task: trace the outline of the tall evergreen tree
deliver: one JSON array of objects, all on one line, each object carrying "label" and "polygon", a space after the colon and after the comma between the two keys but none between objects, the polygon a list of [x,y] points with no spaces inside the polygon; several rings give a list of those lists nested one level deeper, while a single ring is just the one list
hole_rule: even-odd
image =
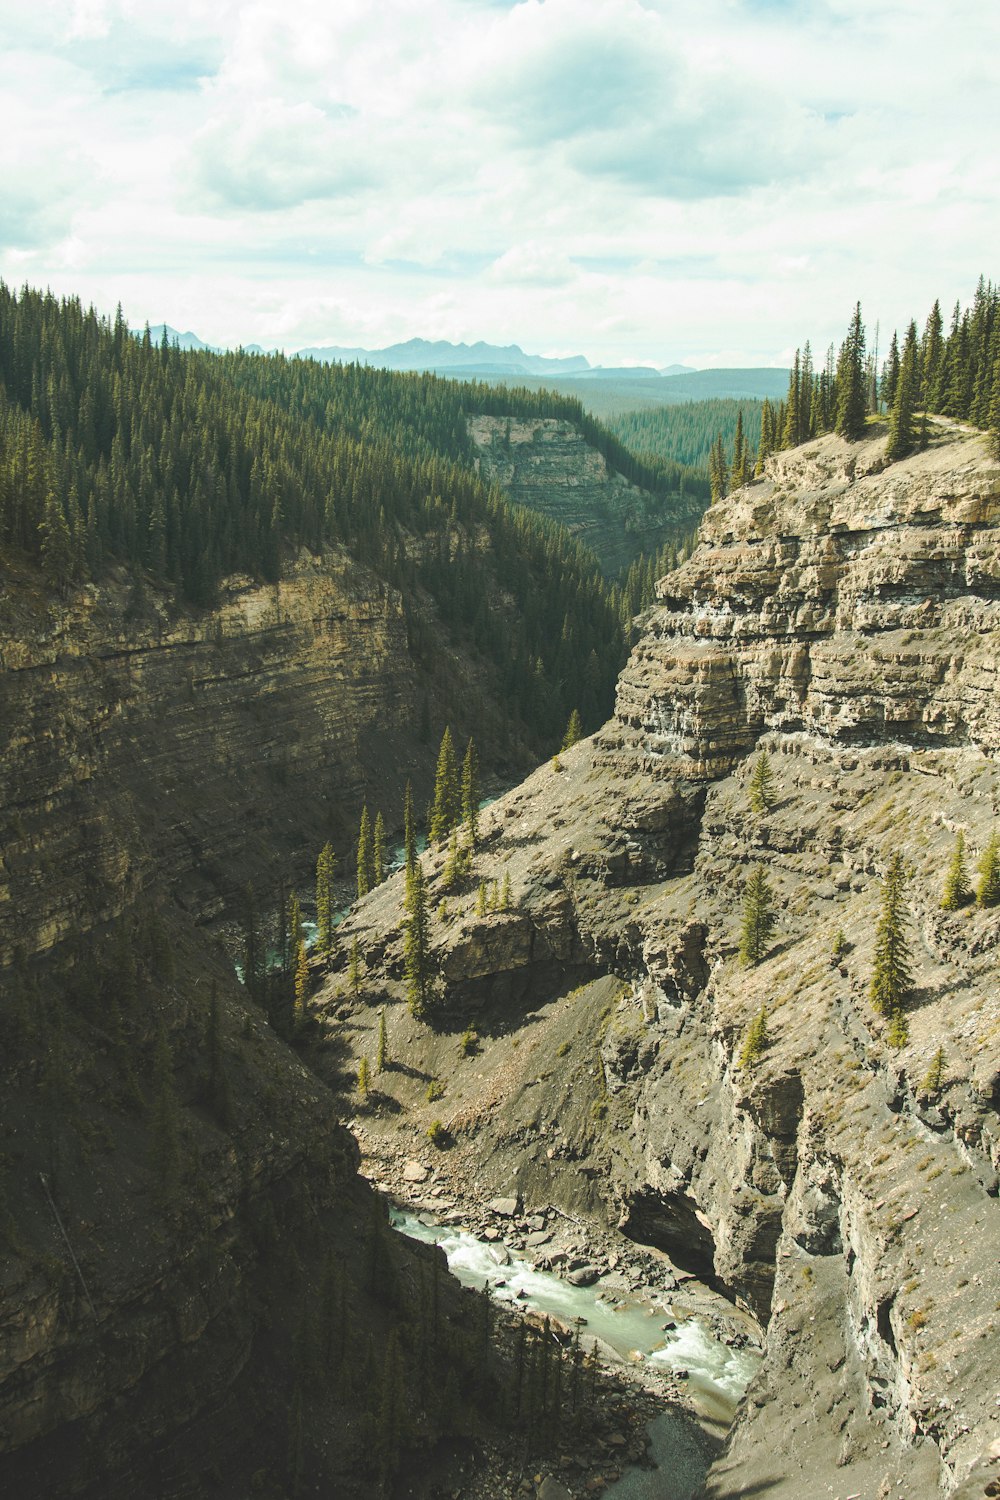
[{"label": "tall evergreen tree", "polygon": [[888,424],[888,438],[886,456],[889,462],[896,462],[912,450],[915,438],[914,421],[915,395],[917,384],[917,352],[915,342],[908,339],[905,343]]},{"label": "tall evergreen tree", "polygon": [[360,821],[357,851],[357,894],[359,899],[369,893],[372,886],[372,838],[370,817],[367,802],[363,808]]},{"label": "tall evergreen tree", "polygon": [[978,863],[979,882],[976,893],[977,904],[984,909],[1000,904],[1000,837],[994,830],[989,838]]},{"label": "tall evergreen tree", "polygon": [[837,396],[835,430],[841,436],[851,441],[859,439],[864,434],[866,413],[865,363],[865,332],[861,317],[860,303],[857,303],[845,341],[841,347],[836,376],[836,392]]},{"label": "tall evergreen tree", "polygon": [[414,807],[411,781],[407,780],[404,797],[404,841],[405,867],[408,874],[412,872],[416,862],[417,854],[417,846]]},{"label": "tall evergreen tree", "polygon": [[381,810],[378,810],[375,821],[373,840],[372,869],[374,886],[380,884],[384,881],[386,874],[386,835],[384,822]]},{"label": "tall evergreen tree", "polygon": [[461,780],[461,814],[470,848],[474,847],[478,839],[478,820],[480,796],[479,767],[478,754],[473,740],[470,736],[468,741],[462,767]]},{"label": "tall evergreen tree", "polygon": [[766,955],[776,924],[773,893],[765,869],[759,864],[750,875],[745,885],[739,951],[740,959],[744,965],[749,967],[758,965]]},{"label": "tall evergreen tree", "polygon": [[953,911],[967,904],[971,899],[973,894],[969,880],[965,862],[965,841],[963,831],[958,831],[955,843],[945,880],[941,902],[942,910]]},{"label": "tall evergreen tree", "polygon": [[903,856],[898,851],[891,856],[882,885],[880,914],[876,929],[874,965],[869,988],[870,999],[875,1010],[891,1022],[896,1043],[906,1039],[905,1007],[913,984],[909,955],[909,914],[906,902],[906,871]]},{"label": "tall evergreen tree", "polygon": [[734,450],[732,470],[732,485],[734,489],[742,488],[749,480],[751,472],[750,457],[744,433],[742,407],[738,413],[736,430],[734,440]]},{"label": "tall evergreen tree", "polygon": [[759,816],[766,814],[775,804],[777,795],[774,786],[774,778],[769,755],[766,750],[762,750],[756,759],[748,790],[748,798],[752,811]]},{"label": "tall evergreen tree", "polygon": [[459,799],[459,787],[457,766],[450,728],[446,726],[439,749],[429,833],[431,843],[439,843],[446,838],[458,819]]},{"label": "tall evergreen tree", "polygon": [[569,718],[562,742],[561,748],[565,751],[577,743],[582,737],[582,725],[579,710],[574,708]]},{"label": "tall evergreen tree", "polygon": [[317,858],[316,877],[317,946],[322,958],[329,959],[331,953],[335,910],[334,878],[335,872],[335,858],[331,842],[326,842]]},{"label": "tall evergreen tree", "polygon": [[432,998],[432,980],[429,950],[429,928],[426,889],[421,863],[418,859],[406,878],[404,945],[404,972],[408,1006],[412,1014],[419,1019],[426,1015]]}]

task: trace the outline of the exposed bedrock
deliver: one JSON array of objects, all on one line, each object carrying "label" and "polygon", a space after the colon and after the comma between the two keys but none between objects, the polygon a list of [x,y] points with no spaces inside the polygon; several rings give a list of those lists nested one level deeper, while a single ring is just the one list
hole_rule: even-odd
[{"label": "exposed bedrock", "polygon": [[[496,1052],[495,1106],[443,1116],[486,1188],[506,1188],[533,1120],[562,1131],[525,1182],[569,1203],[584,1162],[608,1220],[721,1286],[767,1327],[767,1355],[709,1485],[717,1499],[764,1491],[778,1500],[825,1494],[945,1494],[988,1465],[1000,1431],[1000,1210],[1000,992],[996,984],[997,909],[940,910],[943,875],[960,830],[972,869],[1000,816],[1000,713],[995,682],[1000,596],[1000,469],[980,439],[941,431],[928,451],[884,470],[881,438],[851,447],[832,437],[773,459],[766,477],[711,510],[692,558],[666,579],[620,682],[615,718],[487,811],[471,882],[438,910],[444,851],[424,856],[432,909],[432,953],[448,998],[446,1028],[477,1021],[490,971],[520,976],[506,1022],[514,1028],[532,1007],[523,1045],[534,1049],[517,1083]],[[868,998],[882,871],[897,848],[907,859],[908,950],[914,973],[905,1046],[893,1048]],[[743,883],[759,863],[774,889],[778,927],[763,963],[749,970],[737,960]],[[373,943],[372,982],[378,987],[380,945],[400,942],[400,880],[357,905],[344,929]],[[770,751],[775,805],[754,814],[747,789],[758,750]],[[613,975],[620,985],[601,1013],[569,992],[582,976]],[[509,876],[512,910],[475,916],[475,886]],[[749,1026],[765,1010],[768,1040],[757,1059],[741,1059]],[[577,1064],[584,1020],[596,1029],[599,1075]],[[586,1123],[570,1097],[574,1088],[599,1093]],[[476,1068],[491,1079],[489,1046]]]}]

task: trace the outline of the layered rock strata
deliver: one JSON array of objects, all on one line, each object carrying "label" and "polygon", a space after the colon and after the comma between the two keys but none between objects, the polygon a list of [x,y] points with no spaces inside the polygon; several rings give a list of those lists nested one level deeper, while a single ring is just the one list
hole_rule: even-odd
[{"label": "layered rock strata", "polygon": [[[763,1491],[781,1500],[821,1493],[985,1494],[1000,1455],[1000,1207],[1000,1002],[996,985],[997,909],[941,910],[941,882],[959,830],[973,865],[1000,819],[1000,724],[994,678],[1000,607],[1000,470],[980,439],[940,429],[928,451],[885,469],[883,435],[852,447],[832,437],[772,459],[767,476],[710,511],[695,555],[666,580],[620,683],[616,715],[604,729],[488,809],[470,877],[445,892],[443,851],[425,855],[439,996],[434,1028],[415,1023],[403,1009],[400,881],[384,886],[351,912],[344,933],[365,945],[370,993],[382,1001],[408,1072],[447,1079],[447,1099],[426,1107],[403,1079],[386,1085],[409,1109],[403,1131],[433,1112],[452,1133],[465,1180],[487,1195],[518,1190],[525,1202],[601,1214],[739,1299],[767,1329],[767,1355],[708,1488],[715,1500]],[[905,853],[912,985],[906,1045],[894,1049],[868,998],[881,875],[892,852]],[[748,970],[737,959],[743,883],[762,864],[776,893],[778,929],[764,962]],[[747,791],[756,751],[770,753],[777,795],[766,814],[753,813]],[[761,1057],[739,1065],[748,1028],[764,1009],[769,1039]],[[477,886],[497,889],[509,879],[511,906],[477,915]],[[475,1058],[456,1061],[455,1033],[471,1024],[480,1036]]]},{"label": "layered rock strata", "polygon": [[615,577],[643,552],[656,554],[671,528],[693,523],[699,511],[693,504],[683,509],[673,500],[669,505],[615,473],[570,421],[551,418],[521,420],[475,415],[467,420],[469,433],[475,448],[477,465],[484,478],[499,484],[510,500],[562,523],[595,553],[606,576]]}]

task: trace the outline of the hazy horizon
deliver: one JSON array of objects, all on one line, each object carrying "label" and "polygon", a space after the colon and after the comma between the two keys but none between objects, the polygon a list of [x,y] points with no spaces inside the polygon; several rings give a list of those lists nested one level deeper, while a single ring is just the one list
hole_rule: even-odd
[{"label": "hazy horizon", "polygon": [[57,0],[31,12],[1,0],[6,48],[0,143],[6,193],[0,211],[0,277],[78,295],[109,312],[120,299],[131,326],[165,322],[215,345],[383,347],[415,337],[510,345],[551,358],[582,354],[594,365],[785,366],[806,337],[819,349],[841,339],[854,301],[885,331],[925,315],[933,299],[970,301],[979,274],[993,275],[1000,234],[1000,167],[987,142],[998,135],[1000,99],[991,62],[1000,44],[1000,13],[960,0],[945,13],[927,0],[890,0],[875,13],[859,0],[709,0],[695,11],[658,0],[388,0],[377,16],[359,0],[346,0],[332,12],[316,1],[203,4],[198,1]]}]

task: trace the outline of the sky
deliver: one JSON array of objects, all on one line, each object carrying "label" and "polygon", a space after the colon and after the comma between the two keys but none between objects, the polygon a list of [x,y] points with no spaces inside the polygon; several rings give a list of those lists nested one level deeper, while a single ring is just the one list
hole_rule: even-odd
[{"label": "sky", "polygon": [[978,276],[1000,277],[1000,5],[988,0],[530,0],[0,0],[0,279],[78,295],[110,314],[120,300],[130,325],[164,322],[214,344],[382,346],[412,337],[519,344],[530,353],[587,356],[594,364],[782,365],[807,337],[816,350],[841,339],[857,298],[871,331],[923,321],[933,299],[970,301]]}]

